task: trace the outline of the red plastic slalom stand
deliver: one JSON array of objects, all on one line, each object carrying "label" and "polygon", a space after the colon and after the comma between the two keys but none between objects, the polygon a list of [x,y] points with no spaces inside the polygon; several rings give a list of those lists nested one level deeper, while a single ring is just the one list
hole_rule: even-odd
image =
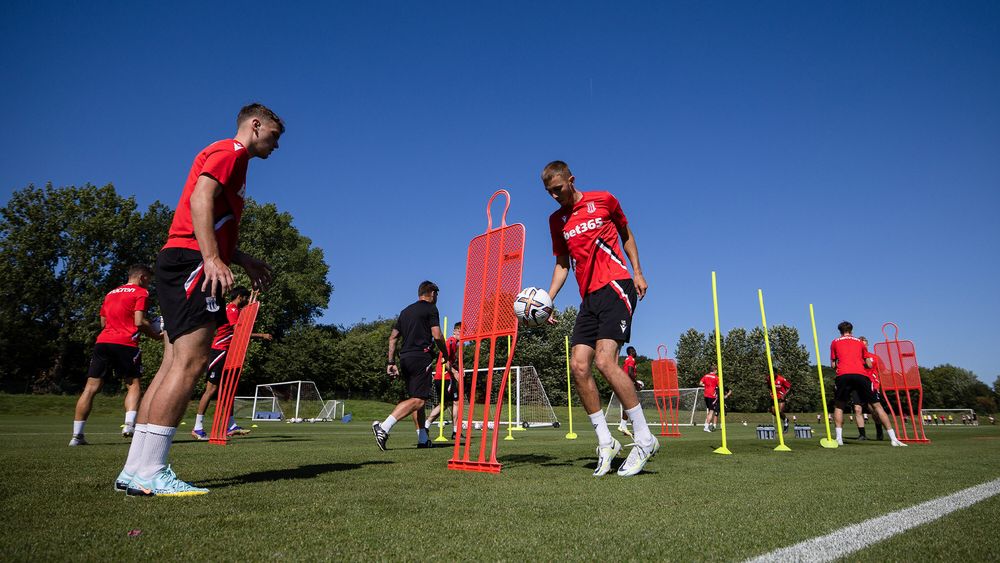
[{"label": "red plastic slalom stand", "polygon": [[[879,374],[881,388],[887,402],[890,406],[890,413],[900,441],[907,442],[926,443],[930,441],[925,436],[921,414],[923,390],[913,342],[908,340],[899,340],[899,327],[894,323],[888,322],[881,326],[885,341],[874,345],[874,353],[880,360],[882,370]],[[891,341],[885,329],[890,326],[894,328],[894,335]],[[916,409],[914,409],[913,394],[916,394]]]},{"label": "red plastic slalom stand", "polygon": [[662,344],[657,347],[658,358],[651,362],[654,392],[654,396],[660,420],[660,436],[675,437],[680,437],[679,424],[679,401],[678,374],[676,361],[667,357],[667,347]]},{"label": "red plastic slalom stand", "polygon": [[216,398],[216,406],[209,443],[213,444],[226,445],[228,425],[232,412],[233,405],[247,350],[259,308],[255,291],[251,296],[251,303],[243,308],[238,319],[224,366]]},{"label": "red plastic slalom stand", "polygon": [[[487,205],[488,231],[472,239],[469,246],[463,304],[461,340],[458,357],[460,373],[465,373],[464,343],[474,343],[474,352],[470,392],[466,394],[464,377],[459,377],[459,398],[456,419],[456,439],[452,458],[448,462],[448,469],[477,472],[500,473],[501,466],[496,457],[496,452],[503,398],[517,341],[518,323],[513,308],[514,300],[520,291],[525,237],[524,224],[506,225],[506,215],[510,205],[510,194],[505,190],[499,190],[491,196]],[[496,404],[491,405],[497,340],[510,337],[510,349],[499,385]],[[480,416],[476,412],[476,393],[477,389],[484,341],[488,343],[484,405]],[[493,228],[490,206],[499,194],[507,199],[499,227]],[[481,425],[482,433],[475,436],[474,429],[477,422]]]}]

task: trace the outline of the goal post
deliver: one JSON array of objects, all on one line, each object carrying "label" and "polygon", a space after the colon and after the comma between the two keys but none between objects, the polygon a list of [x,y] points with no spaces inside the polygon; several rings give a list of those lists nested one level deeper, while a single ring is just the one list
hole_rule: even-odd
[{"label": "goal post", "polygon": [[[532,366],[511,366],[510,371],[511,410],[510,423],[521,428],[553,427],[558,428],[560,424],[536,369]],[[507,404],[506,392],[504,397],[497,397],[499,387],[495,385],[490,392],[490,403],[494,409],[498,406],[506,412]],[[487,368],[478,369],[477,381],[482,382],[486,380]],[[494,380],[503,376],[504,367],[494,367]],[[472,380],[473,370],[468,368],[464,371],[466,383]],[[505,413],[500,418],[500,425],[508,425],[508,418]],[[484,395],[483,390],[477,390],[479,395]]]},{"label": "goal post", "polygon": [[306,381],[298,380],[292,381],[260,384],[256,386],[253,411],[253,420],[284,420],[290,422],[313,422],[324,419],[323,414],[327,407],[327,402],[323,400],[314,381]]},{"label": "goal post", "polygon": [[[678,389],[678,426],[694,426],[699,418],[703,418],[706,413],[704,402],[702,398],[703,387]],[[648,425],[657,427],[661,425],[653,389],[644,389],[638,392],[639,401]],[[605,417],[609,425],[621,422],[623,408],[617,396],[613,392],[605,410]]]}]

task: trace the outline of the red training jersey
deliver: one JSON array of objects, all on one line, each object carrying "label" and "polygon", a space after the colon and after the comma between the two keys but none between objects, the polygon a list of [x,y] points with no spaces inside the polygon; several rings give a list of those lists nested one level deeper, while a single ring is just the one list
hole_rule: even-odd
[{"label": "red training jersey", "polygon": [[554,256],[569,255],[582,297],[599,289],[615,280],[630,278],[619,240],[618,230],[625,228],[628,222],[617,199],[606,191],[581,192],[583,197],[575,205],[563,207],[551,215],[549,220]]},{"label": "red training jersey", "polygon": [[714,372],[706,374],[700,379],[700,384],[704,386],[705,389],[704,394],[705,398],[712,399],[717,398],[717,391],[719,383],[718,380],[718,375]]},{"label": "red training jersey", "polygon": [[631,356],[626,356],[623,363],[623,368],[627,375],[634,381],[637,379],[636,364],[636,360]]},{"label": "red training jersey", "polygon": [[[447,357],[446,359],[449,363],[451,369],[458,369],[458,353],[459,339],[453,336],[446,340]],[[439,368],[435,370],[434,376],[434,380],[439,381],[443,378],[442,370]]]},{"label": "red training jersey", "polygon": [[227,323],[223,324],[218,327],[211,347],[216,350],[228,350],[231,344],[232,338],[234,334],[234,330],[240,315],[240,308],[234,303],[228,303],[226,309]]},{"label": "red training jersey", "polygon": [[865,357],[871,360],[872,367],[866,370],[865,375],[872,381],[873,389],[878,390],[880,389],[880,378],[881,364],[877,355],[871,353],[866,350]]},{"label": "red training jersey", "polygon": [[787,394],[791,389],[791,385],[789,381],[785,378],[779,374],[775,373],[775,389],[779,400],[784,399]]},{"label": "red training jersey", "polygon": [[228,265],[231,261],[237,245],[238,229],[244,207],[245,185],[249,156],[245,147],[233,138],[216,142],[203,149],[196,157],[190,171],[170,227],[167,241],[164,248],[185,248],[201,252],[195,236],[191,212],[191,197],[199,177],[205,174],[222,184],[222,192],[215,200],[212,214],[215,233],[221,259]]},{"label": "red training jersey", "polygon": [[138,347],[139,332],[135,322],[134,312],[139,311],[146,311],[148,292],[145,288],[132,284],[125,284],[107,293],[99,313],[105,320],[105,326],[97,337],[96,342]]},{"label": "red training jersey", "polygon": [[844,335],[832,341],[831,346],[831,362],[837,360],[836,376],[851,374],[865,375],[868,371],[865,365],[864,359],[867,353],[867,349],[863,342],[852,335]]}]

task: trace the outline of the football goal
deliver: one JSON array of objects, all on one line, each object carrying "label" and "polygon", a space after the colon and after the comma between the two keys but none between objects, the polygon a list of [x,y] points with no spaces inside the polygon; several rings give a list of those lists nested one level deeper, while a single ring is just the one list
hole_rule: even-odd
[{"label": "football goal", "polygon": [[[706,412],[702,396],[703,388],[679,388],[678,422],[679,426],[694,426],[699,420],[703,422]],[[645,389],[638,392],[640,403],[647,423],[651,426],[660,426],[660,419],[652,389]],[[605,411],[605,416],[608,424],[616,424],[621,421],[622,406],[616,395],[613,392]]]},{"label": "football goal", "polygon": [[[252,420],[284,420],[290,422],[313,422],[323,420],[332,420],[333,416],[326,416],[336,409],[339,405],[328,405],[328,401],[323,400],[314,381],[288,381],[284,382],[260,384],[256,386],[252,416]],[[343,411],[342,401],[338,408]]]},{"label": "football goal", "polygon": [[[510,370],[511,410],[511,424],[522,428],[543,427],[559,427],[559,421],[551,404],[536,369],[532,366],[512,366]],[[505,369],[501,366],[494,368],[494,389],[490,390],[491,411],[499,403],[502,413],[500,418],[502,426],[508,423],[506,394],[499,402],[497,398],[499,382]],[[475,398],[477,405],[477,418],[481,416],[485,395],[485,384],[488,368],[480,368],[477,377],[477,388]],[[467,399],[472,381],[472,369],[466,369],[464,384]],[[437,404],[440,400],[440,388],[436,386],[433,398],[427,404]]]}]

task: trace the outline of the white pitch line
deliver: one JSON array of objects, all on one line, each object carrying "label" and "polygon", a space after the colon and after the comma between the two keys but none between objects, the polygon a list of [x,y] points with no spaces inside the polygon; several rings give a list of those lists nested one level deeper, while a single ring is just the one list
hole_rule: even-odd
[{"label": "white pitch line", "polygon": [[824,562],[833,561],[889,538],[996,495],[1000,494],[1000,478],[939,498],[834,531],[829,534],[776,550],[748,560],[747,563],[794,562]]}]

